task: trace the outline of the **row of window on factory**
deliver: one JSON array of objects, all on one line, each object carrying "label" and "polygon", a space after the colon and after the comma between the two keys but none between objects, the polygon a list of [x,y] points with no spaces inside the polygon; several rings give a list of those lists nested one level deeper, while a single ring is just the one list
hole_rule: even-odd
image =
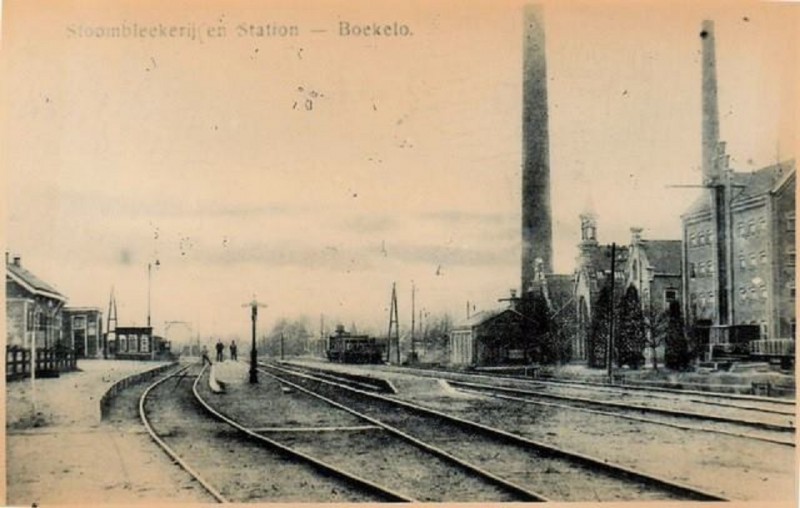
[{"label": "row of window on factory", "polygon": [[[741,254],[738,257],[738,267],[744,270],[751,269],[756,269],[759,264],[764,265],[767,263],[767,256],[766,251],[760,251],[759,253]],[[691,278],[702,277],[710,277],[714,275],[715,271],[714,263],[710,260],[695,262],[689,264],[689,274]],[[788,247],[786,254],[786,266],[795,266],[796,252],[794,247]]]},{"label": "row of window on factory", "polygon": [[[766,283],[762,283],[757,285],[739,285],[738,289],[739,299],[743,301],[752,300],[763,300],[768,298],[769,294]],[[699,292],[694,292],[690,294],[690,301],[699,303],[701,307],[707,304],[712,305],[715,301],[716,296],[714,291],[705,292],[701,291]],[[795,298],[795,283],[791,282],[787,284],[789,289],[791,298]]]},{"label": "row of window on factory", "polygon": [[[748,222],[742,221],[737,224],[736,231],[739,237],[749,237],[761,233],[767,229],[767,222],[766,217],[762,217],[757,220],[752,218]],[[710,228],[696,233],[691,233],[689,239],[689,247],[695,247],[710,245],[714,243],[714,233]],[[791,212],[786,215],[787,223],[787,231],[795,231],[795,213]]]}]

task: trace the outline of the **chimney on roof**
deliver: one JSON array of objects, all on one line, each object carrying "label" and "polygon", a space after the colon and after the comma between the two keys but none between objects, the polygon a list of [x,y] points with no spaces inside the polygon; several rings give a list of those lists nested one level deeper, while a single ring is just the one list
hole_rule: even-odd
[{"label": "chimney on roof", "polygon": [[14,256],[13,260],[13,264],[18,267],[21,267],[21,257],[19,256]]},{"label": "chimney on roof", "polygon": [[5,260],[7,266],[9,263],[10,254],[7,250],[5,253]]}]

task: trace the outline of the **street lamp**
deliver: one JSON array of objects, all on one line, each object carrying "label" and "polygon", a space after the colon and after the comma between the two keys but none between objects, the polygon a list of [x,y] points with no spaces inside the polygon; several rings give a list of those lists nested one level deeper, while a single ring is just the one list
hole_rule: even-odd
[{"label": "street lamp", "polygon": [[262,307],[266,308],[268,306],[260,303],[256,300],[255,295],[252,301],[241,306],[244,307],[251,307],[251,313],[252,337],[250,361],[249,380],[250,384],[258,384],[257,365],[256,333],[258,308]]}]

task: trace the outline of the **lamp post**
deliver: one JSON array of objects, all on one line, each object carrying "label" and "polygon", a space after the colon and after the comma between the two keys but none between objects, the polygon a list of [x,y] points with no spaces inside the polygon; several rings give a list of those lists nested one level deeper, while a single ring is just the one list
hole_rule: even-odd
[{"label": "lamp post", "polygon": [[253,300],[249,303],[243,304],[242,307],[251,307],[252,338],[250,359],[249,380],[249,384],[258,384],[257,365],[256,333],[257,323],[258,308],[261,307],[267,308],[267,305],[259,303],[256,299],[254,294]]},{"label": "lamp post", "polygon": [[160,266],[160,262],[157,258],[154,263],[148,263],[148,283],[147,306],[147,328],[151,327],[151,290],[152,276],[151,274],[153,265],[156,269]]}]

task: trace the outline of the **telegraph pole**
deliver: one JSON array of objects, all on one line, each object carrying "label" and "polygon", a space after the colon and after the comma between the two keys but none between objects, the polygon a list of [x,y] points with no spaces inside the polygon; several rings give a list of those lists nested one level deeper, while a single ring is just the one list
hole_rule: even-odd
[{"label": "telegraph pole", "polygon": [[614,298],[615,290],[616,253],[616,243],[612,243],[611,248],[611,280],[610,303],[610,317],[609,326],[608,349],[607,359],[608,363],[608,374],[609,382],[612,382],[613,357],[614,343],[614,314],[615,300]]},{"label": "telegraph pole", "polygon": [[413,280],[412,282],[411,307],[411,350],[412,358],[415,357],[415,304],[415,286]]},{"label": "telegraph pole", "polygon": [[262,304],[257,301],[254,294],[253,300],[250,302],[242,305],[242,307],[251,307],[251,313],[252,337],[250,361],[249,380],[250,384],[258,384],[257,365],[256,331],[257,325],[258,308],[261,307],[266,308],[267,304]]},{"label": "telegraph pole", "polygon": [[392,344],[394,341],[395,347],[395,353],[396,363],[400,364],[399,335],[399,328],[398,311],[396,291],[396,284],[393,282],[391,299],[389,329],[387,336],[388,347],[387,350],[387,359],[389,363],[392,363]]}]

